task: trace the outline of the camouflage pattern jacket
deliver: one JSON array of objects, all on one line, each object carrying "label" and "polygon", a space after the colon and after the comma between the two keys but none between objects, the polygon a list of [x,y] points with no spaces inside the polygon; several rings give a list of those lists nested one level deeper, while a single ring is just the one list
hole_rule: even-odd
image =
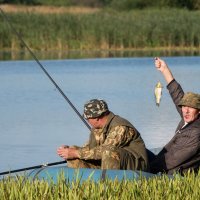
[{"label": "camouflage pattern jacket", "polygon": [[107,123],[104,127],[103,129],[93,129],[91,130],[90,139],[87,145],[79,149],[79,157],[80,159],[89,160],[93,159],[96,160],[101,160],[102,154],[102,149],[106,147],[107,148],[112,148],[113,146],[118,148],[122,148],[130,152],[138,159],[142,158],[145,162],[146,166],[148,166],[148,162],[146,150],[145,145],[141,137],[139,132],[135,129],[133,125],[125,119],[113,114],[114,113],[110,112]]}]

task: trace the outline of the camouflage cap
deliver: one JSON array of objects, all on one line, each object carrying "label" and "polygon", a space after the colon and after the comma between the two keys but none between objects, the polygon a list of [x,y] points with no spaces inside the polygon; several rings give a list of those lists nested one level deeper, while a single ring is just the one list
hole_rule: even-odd
[{"label": "camouflage cap", "polygon": [[108,111],[109,111],[107,104],[104,100],[93,99],[89,101],[84,105],[84,113],[83,115],[85,119],[95,118],[99,117],[104,113]]},{"label": "camouflage cap", "polygon": [[185,93],[183,97],[180,101],[178,105],[181,106],[186,106],[191,107],[197,109],[199,109],[200,111],[200,95],[198,94],[193,93],[191,92],[187,92],[189,93]]}]

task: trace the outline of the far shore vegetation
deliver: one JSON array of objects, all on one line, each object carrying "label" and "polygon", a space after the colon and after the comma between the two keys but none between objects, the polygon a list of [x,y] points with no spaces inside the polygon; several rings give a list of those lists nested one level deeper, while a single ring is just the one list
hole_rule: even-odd
[{"label": "far shore vegetation", "polygon": [[[138,56],[142,52],[147,55],[151,52],[169,52],[166,54],[170,55],[170,52],[181,52],[185,55],[200,55],[200,28],[199,24],[200,18],[200,11],[197,3],[195,9],[181,8],[178,6],[151,6],[142,8],[124,9],[117,7],[117,0],[113,1],[102,1],[103,3],[110,2],[110,6],[104,6],[96,0],[91,1],[87,0],[88,6],[86,7],[80,4],[81,1],[74,1],[78,4],[74,5],[68,1],[69,5],[65,5],[62,0],[58,1],[61,5],[55,5],[49,0],[36,2],[32,1],[32,5],[27,5],[27,3],[15,5],[11,4],[0,4],[0,6],[5,13],[15,29],[21,36],[21,37],[32,50],[36,52],[59,52],[60,57],[67,54],[73,55],[73,52],[85,52],[80,54],[88,55],[91,51],[95,55],[102,54],[111,55],[132,55],[136,53]],[[9,26],[1,14],[0,16],[0,58],[5,57],[5,52],[12,52],[11,55],[26,54],[26,49],[21,43]],[[91,6],[88,2],[96,2],[95,6]],[[4,51],[4,56],[1,55]]]}]

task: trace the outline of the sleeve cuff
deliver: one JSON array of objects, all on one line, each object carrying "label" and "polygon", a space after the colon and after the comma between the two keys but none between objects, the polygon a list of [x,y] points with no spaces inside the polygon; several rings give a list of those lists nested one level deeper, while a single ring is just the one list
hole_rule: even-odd
[{"label": "sleeve cuff", "polygon": [[174,78],[170,83],[169,82],[167,86],[166,86],[169,91],[169,88],[173,87],[173,86],[176,82],[176,80]]}]

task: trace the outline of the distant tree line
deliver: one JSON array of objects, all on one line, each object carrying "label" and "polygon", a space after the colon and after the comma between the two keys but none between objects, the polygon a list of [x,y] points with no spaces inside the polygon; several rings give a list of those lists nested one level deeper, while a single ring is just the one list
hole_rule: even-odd
[{"label": "distant tree line", "polygon": [[0,3],[14,4],[35,5],[46,5],[67,6],[79,6],[100,7],[108,7],[119,10],[144,9],[144,8],[155,7],[166,7],[185,8],[191,10],[196,10],[200,9],[200,0],[83,0],[32,0],[0,0]]}]

